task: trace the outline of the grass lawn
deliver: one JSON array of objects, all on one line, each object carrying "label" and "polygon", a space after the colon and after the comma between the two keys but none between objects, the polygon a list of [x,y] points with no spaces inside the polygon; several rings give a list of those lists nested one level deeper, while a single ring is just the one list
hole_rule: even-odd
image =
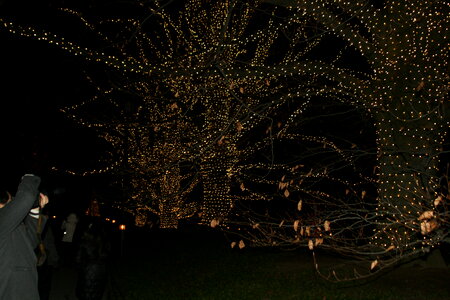
[{"label": "grass lawn", "polygon": [[[282,251],[274,249],[232,249],[220,233],[166,232],[152,232],[127,235],[124,240],[123,256],[115,260],[111,267],[112,282],[111,290],[117,299],[193,299],[197,300],[206,299],[350,299],[409,299],[450,299],[450,275],[448,269],[428,269],[409,266],[398,269],[366,282],[340,283],[331,283],[319,277],[314,269],[311,255],[306,251]],[[332,265],[334,258],[326,257],[325,261]]]}]

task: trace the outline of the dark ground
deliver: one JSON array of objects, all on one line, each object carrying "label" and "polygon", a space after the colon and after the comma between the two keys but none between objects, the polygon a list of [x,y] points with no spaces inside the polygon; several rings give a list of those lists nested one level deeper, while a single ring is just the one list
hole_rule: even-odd
[{"label": "dark ground", "polygon": [[[172,294],[174,289],[201,286],[197,283],[177,286],[179,274],[170,275],[175,270],[180,273],[185,272],[184,268],[200,268],[193,273],[187,270],[185,274],[197,274],[190,278],[181,276],[185,281],[208,280],[208,276],[213,280],[217,280],[215,272],[221,273],[226,277],[229,262],[225,256],[233,254],[238,261],[245,261],[245,257],[261,257],[258,262],[270,261],[272,272],[279,276],[294,277],[298,274],[315,274],[311,254],[306,251],[279,251],[271,249],[252,249],[246,248],[242,250],[230,249],[228,241],[218,232],[169,232],[157,231],[145,233],[139,231],[124,233],[123,256],[121,254],[119,231],[113,239],[114,257],[111,267],[112,287],[110,284],[109,299],[150,299],[142,296],[128,296],[127,287],[132,286],[137,289],[155,289],[158,278],[173,278],[173,283],[161,282],[160,289],[167,289],[167,295]],[[330,285],[336,292],[336,298],[332,296],[323,296],[321,290],[324,286],[329,284],[318,277],[305,279],[306,282],[319,282],[317,295],[309,293],[306,297],[300,293],[293,292],[290,299],[378,299],[372,295],[373,291],[386,291],[391,297],[382,299],[450,299],[450,275],[449,268],[437,267],[425,267],[421,264],[413,263],[398,268],[364,282],[341,284],[337,287]],[[50,300],[59,300],[76,299],[74,293],[76,278],[76,271],[74,267],[61,267],[55,271]],[[240,298],[229,298],[223,295],[196,298],[190,294],[182,299],[259,299],[243,290]],[[338,265],[344,261],[334,257],[319,253],[318,257],[321,267]],[[250,268],[239,263],[229,268],[235,268],[231,274],[241,273],[239,278],[246,280],[251,277]],[[125,283],[126,278],[134,278],[132,273],[123,274],[124,270],[134,270],[142,282]],[[269,291],[263,299],[280,299],[276,291]],[[178,299],[173,296],[158,296],[157,292],[152,299]],[[203,279],[200,274],[211,273]],[[153,284],[146,286],[147,281]],[[214,269],[219,271],[208,270],[208,268]],[[299,281],[299,285],[305,284]]]}]

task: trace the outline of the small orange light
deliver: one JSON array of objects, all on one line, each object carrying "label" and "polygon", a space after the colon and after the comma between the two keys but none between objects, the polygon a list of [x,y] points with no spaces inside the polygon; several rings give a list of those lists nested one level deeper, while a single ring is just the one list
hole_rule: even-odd
[{"label": "small orange light", "polygon": [[123,224],[122,223],[119,227],[120,230],[125,230],[126,228],[127,227]]},{"label": "small orange light", "polygon": [[114,224],[115,222],[116,224],[116,220],[113,219],[111,222]]}]

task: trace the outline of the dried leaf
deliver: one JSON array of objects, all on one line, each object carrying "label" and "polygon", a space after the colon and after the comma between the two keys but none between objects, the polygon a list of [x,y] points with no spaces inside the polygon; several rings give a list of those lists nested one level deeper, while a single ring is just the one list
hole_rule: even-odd
[{"label": "dried leaf", "polygon": [[421,234],[424,235],[425,235],[431,232],[440,226],[439,225],[437,221],[438,220],[433,219],[429,221],[425,221],[421,222],[420,226],[421,228]]},{"label": "dried leaf", "polygon": [[240,185],[240,189],[243,191],[245,191],[245,188],[244,183],[241,183]]},{"label": "dried leaf", "polygon": [[278,121],[277,126],[279,129],[282,125],[282,123],[280,122],[279,123]]},{"label": "dried leaf", "polygon": [[245,244],[243,240],[240,240],[239,243],[239,249],[243,249],[245,246]]},{"label": "dried leaf", "polygon": [[308,236],[310,236],[310,226],[306,226],[305,229],[305,234]]},{"label": "dried leaf", "polygon": [[331,222],[327,220],[324,222],[324,227],[325,231],[330,231],[330,224]]},{"label": "dried leaf", "polygon": [[215,219],[213,219],[210,224],[211,227],[214,228],[218,225],[219,225],[219,221]]},{"label": "dried leaf", "polygon": [[312,240],[309,240],[308,243],[308,248],[311,250],[313,250],[314,246],[314,244]]},{"label": "dried leaf", "polygon": [[258,228],[260,224],[258,222],[257,224],[253,224],[252,227],[254,229]]},{"label": "dried leaf", "polygon": [[438,228],[439,226],[439,224],[437,220],[435,219],[433,219],[428,222],[430,225],[430,232]]},{"label": "dried leaf", "polygon": [[426,211],[424,212],[419,216],[418,220],[430,219],[431,218],[434,216],[434,212],[432,211]]},{"label": "dried leaf", "polygon": [[269,79],[266,79],[265,82],[268,87],[270,84],[270,83]]},{"label": "dried leaf", "polygon": [[299,220],[295,220],[294,222],[294,226],[293,224],[294,231],[297,231],[298,230]]},{"label": "dried leaf", "polygon": [[323,244],[323,238],[316,238],[315,241],[314,246],[317,247],[319,245]]},{"label": "dried leaf", "polygon": [[424,85],[425,85],[424,81],[421,81],[416,88],[416,91],[421,91],[419,90],[423,89]]},{"label": "dried leaf", "polygon": [[177,103],[175,101],[170,107],[172,110],[179,108],[178,107]]},{"label": "dried leaf", "polygon": [[351,192],[349,191],[351,190],[347,189],[346,188],[345,195],[347,195]]},{"label": "dried leaf", "polygon": [[438,206],[440,204],[444,202],[443,199],[443,198],[440,194],[434,201],[434,206]]},{"label": "dried leaf", "polygon": [[231,248],[234,248],[235,247],[237,243],[233,241],[231,244]]},{"label": "dried leaf", "polygon": [[285,221],[286,220],[282,220],[279,225],[279,227],[282,227],[284,225]]},{"label": "dried leaf", "polygon": [[243,128],[242,124],[238,121],[236,124],[236,130],[239,132],[241,132]]},{"label": "dried leaf", "polygon": [[290,185],[287,183],[282,183],[281,187],[282,185],[282,189],[284,189],[288,187]]},{"label": "dried leaf", "polygon": [[421,222],[420,226],[421,230],[421,233],[422,235],[426,235],[428,232],[426,226],[427,228],[427,222]]},{"label": "dried leaf", "polygon": [[301,199],[298,203],[297,208],[300,212],[302,209],[302,201]]},{"label": "dried leaf", "polygon": [[290,194],[287,188],[284,192],[284,196],[287,197],[289,197]]},{"label": "dried leaf", "polygon": [[386,250],[386,251],[390,251],[396,248],[395,247],[394,245],[390,245]]},{"label": "dried leaf", "polygon": [[219,145],[222,145],[224,140],[225,136],[223,136],[218,140],[217,144]]},{"label": "dried leaf", "polygon": [[175,94],[175,98],[179,97],[179,93],[178,90]]},{"label": "dried leaf", "polygon": [[244,88],[242,87],[239,88],[240,93],[244,93]]},{"label": "dried leaf", "polygon": [[366,191],[362,191],[361,193],[361,197],[363,200],[366,195]]},{"label": "dried leaf", "polygon": [[300,230],[300,235],[303,236],[304,234],[304,227],[301,227]]},{"label": "dried leaf", "polygon": [[291,172],[293,172],[299,168],[302,167],[304,167],[304,165],[300,165],[302,164],[294,166],[291,168]]},{"label": "dried leaf", "polygon": [[378,260],[373,260],[375,261],[372,261],[370,268],[370,270],[373,270],[378,264]]}]

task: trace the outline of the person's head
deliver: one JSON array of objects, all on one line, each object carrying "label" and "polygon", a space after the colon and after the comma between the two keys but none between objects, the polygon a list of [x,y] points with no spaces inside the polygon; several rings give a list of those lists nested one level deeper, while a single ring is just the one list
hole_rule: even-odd
[{"label": "person's head", "polygon": [[76,223],[78,222],[78,218],[76,214],[75,213],[71,213],[67,216],[66,221],[67,222],[72,223]]},{"label": "person's head", "polygon": [[12,200],[12,196],[11,195],[7,190],[1,189],[0,192],[0,209],[4,207],[6,204]]}]

